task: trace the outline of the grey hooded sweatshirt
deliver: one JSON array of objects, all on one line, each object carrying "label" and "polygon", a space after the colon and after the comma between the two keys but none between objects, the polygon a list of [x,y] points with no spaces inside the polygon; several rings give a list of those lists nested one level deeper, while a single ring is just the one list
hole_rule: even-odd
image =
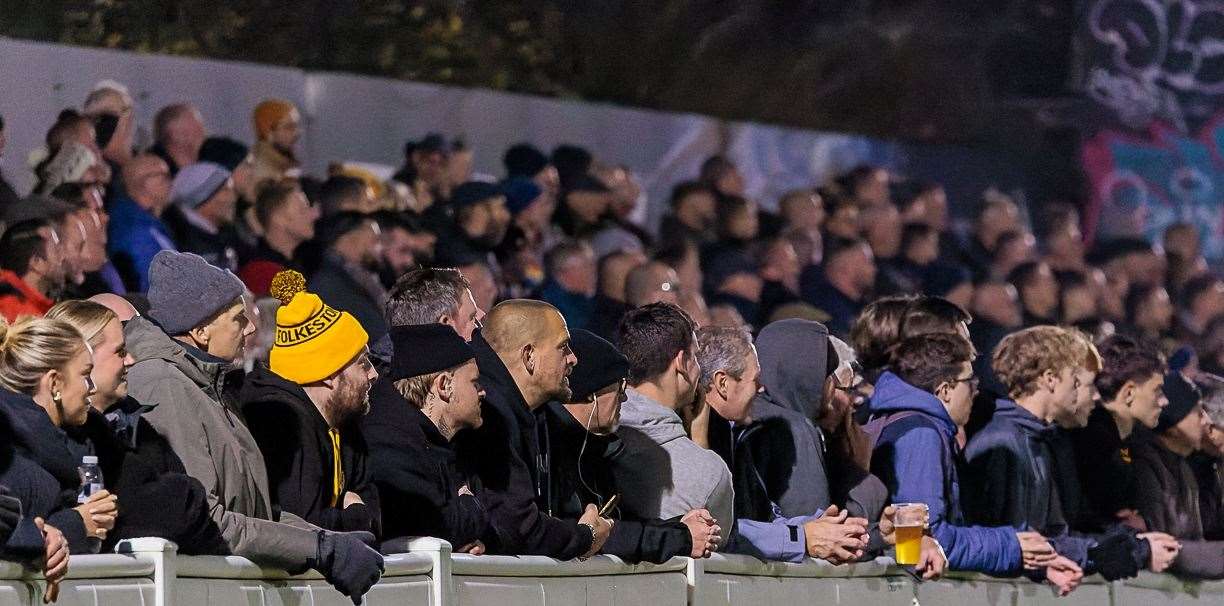
[{"label": "grey hooded sweatshirt", "polygon": [[[851,461],[827,461],[824,434],[813,422],[823,410],[823,387],[827,376],[839,361],[831,347],[826,327],[814,321],[791,319],[772,323],[763,328],[756,341],[764,391],[754,399],[751,411],[752,423],[736,431],[736,505],[741,517],[765,521],[781,516],[788,518],[813,514],[836,502],[854,516],[876,521],[887,499],[887,490],[879,480],[865,471],[855,468]],[[834,486],[833,477],[841,479],[843,485]]]},{"label": "grey hooded sweatshirt", "polygon": [[734,520],[733,504],[734,496],[730,471],[719,455],[696,444],[686,434],[680,418],[676,412],[630,388],[621,410],[619,435],[624,443],[624,453],[614,461],[614,472],[617,485],[621,491],[622,505],[630,515],[645,519],[666,519],[683,515],[694,509],[706,508],[723,528],[731,528]]},{"label": "grey hooded sweatshirt", "polygon": [[127,346],[135,361],[128,373],[130,395],[152,409],[143,415],[168,441],[185,466],[187,473],[201,482],[207,491],[210,514],[233,554],[246,557],[259,564],[300,571],[316,556],[319,530],[292,514],[282,513],[279,522],[274,521],[266,468],[261,453],[244,420],[224,395],[224,379],[230,365],[172,339],[160,327],[139,316],[125,325]]}]

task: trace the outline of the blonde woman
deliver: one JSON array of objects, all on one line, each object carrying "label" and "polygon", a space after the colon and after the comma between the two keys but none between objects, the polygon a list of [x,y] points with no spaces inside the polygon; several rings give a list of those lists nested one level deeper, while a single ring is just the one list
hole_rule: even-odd
[{"label": "blonde woman", "polygon": [[167,441],[142,415],[148,409],[128,395],[127,370],[135,361],[128,353],[122,323],[113,309],[92,301],[71,300],[56,304],[45,317],[67,323],[80,332],[93,354],[91,378],[96,390],[89,399],[91,407],[83,431],[73,432],[77,440],[86,441],[99,457],[108,487],[125,500],[125,505],[103,547],[110,548],[122,539],[149,536],[165,538],[180,545],[180,552],[192,555],[223,555],[229,553],[218,529],[209,516],[206,493],[201,482],[186,475],[185,468]]},{"label": "blonde woman", "polygon": [[8,423],[14,454],[35,463],[16,478],[6,480],[22,500],[29,514],[46,518],[47,522],[62,531],[73,553],[96,552],[114,526],[118,509],[116,497],[105,490],[93,493],[83,504],[77,505],[77,494],[80,483],[77,471],[83,452],[72,443],[63,428],[82,425],[86,421],[90,397],[95,392],[90,376],[92,369],[91,351],[77,330],[63,321],[23,316],[12,325],[0,324],[0,412]]}]

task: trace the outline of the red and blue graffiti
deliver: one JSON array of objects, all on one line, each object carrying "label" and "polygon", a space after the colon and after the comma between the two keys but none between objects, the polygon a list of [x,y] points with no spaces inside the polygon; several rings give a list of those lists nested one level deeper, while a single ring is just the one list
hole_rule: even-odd
[{"label": "red and blue graffiti", "polygon": [[1217,262],[1224,260],[1224,110],[1203,125],[1196,136],[1188,136],[1162,122],[1153,122],[1146,137],[1110,130],[1101,131],[1083,144],[1082,151],[1084,168],[1092,189],[1090,205],[1086,217],[1086,234],[1105,236],[1120,234],[1144,235],[1156,242],[1166,226],[1176,222],[1189,222],[1200,227],[1207,259]]}]

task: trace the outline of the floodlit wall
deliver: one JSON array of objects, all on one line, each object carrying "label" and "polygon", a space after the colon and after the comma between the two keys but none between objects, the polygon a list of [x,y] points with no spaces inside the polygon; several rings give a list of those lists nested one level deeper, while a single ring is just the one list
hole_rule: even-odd
[{"label": "floodlit wall", "polygon": [[60,110],[79,106],[96,82],[109,78],[127,84],[134,97],[138,147],[152,144],[151,123],[158,108],[188,99],[199,106],[209,133],[252,142],[251,110],[264,97],[282,97],[295,102],[304,113],[305,129],[297,150],[309,173],[322,174],[330,161],[345,160],[392,167],[401,165],[404,142],[432,131],[465,138],[474,152],[476,173],[502,177],[501,153],[509,146],[526,140],[546,151],[561,143],[578,143],[591,149],[603,161],[625,165],[638,175],[647,196],[637,218],[653,226],[666,210],[670,190],[678,182],[696,177],[703,159],[718,152],[731,155],[745,175],[749,195],[771,209],[784,192],[825,182],[830,177],[866,161],[946,183],[954,204],[972,200],[989,184],[1012,190],[1024,186],[1024,178],[1011,163],[986,153],[952,146],[920,146],[895,143],[860,136],[720,120],[706,116],[620,107],[607,104],[547,98],[338,73],[312,72],[279,67],[30,42],[0,37],[0,111],[5,118],[9,144],[0,161],[0,169],[24,194],[34,183],[24,155],[39,145]]}]

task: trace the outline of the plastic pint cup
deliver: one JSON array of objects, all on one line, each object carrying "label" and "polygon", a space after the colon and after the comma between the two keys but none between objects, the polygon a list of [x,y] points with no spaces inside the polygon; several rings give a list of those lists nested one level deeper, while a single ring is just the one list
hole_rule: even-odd
[{"label": "plastic pint cup", "polygon": [[898,564],[911,566],[918,564],[921,550],[921,540],[924,533],[928,518],[928,509],[926,504],[920,503],[902,503],[892,505],[896,510],[895,518],[896,548],[896,560]]}]

